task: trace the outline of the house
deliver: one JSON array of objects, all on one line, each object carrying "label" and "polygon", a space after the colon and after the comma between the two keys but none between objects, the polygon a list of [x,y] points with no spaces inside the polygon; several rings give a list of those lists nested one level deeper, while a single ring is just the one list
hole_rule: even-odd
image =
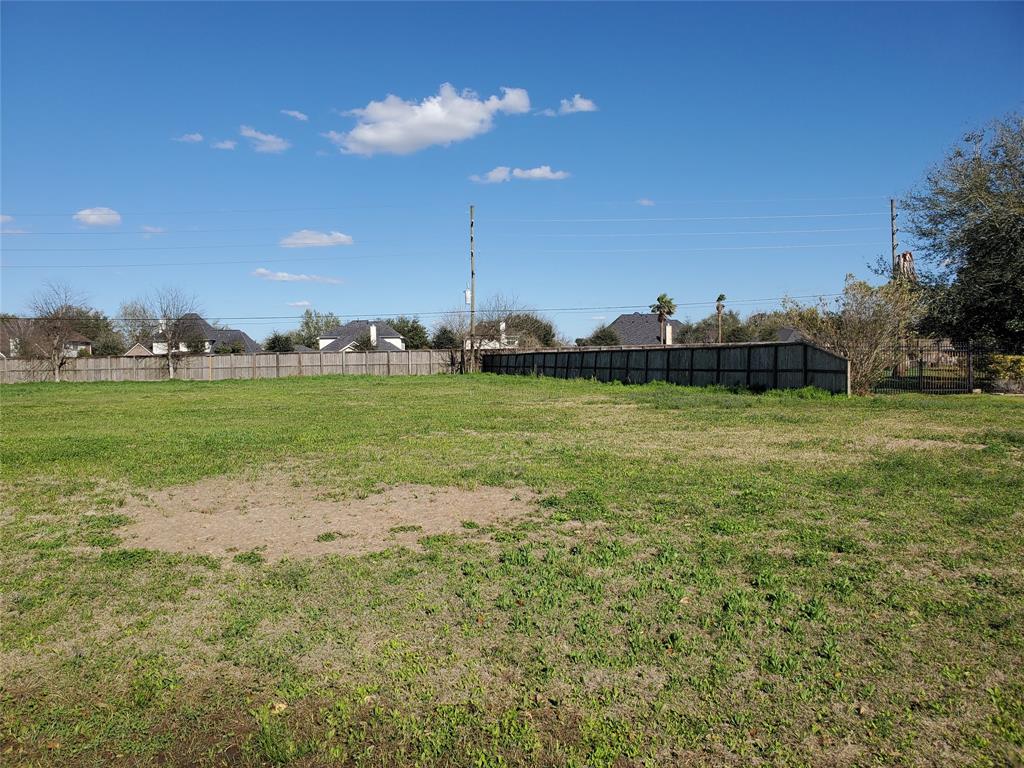
[{"label": "house", "polygon": [[780,326],[776,332],[776,337],[779,342],[790,343],[805,341],[804,335],[797,329],[789,326]]},{"label": "house", "polygon": [[150,348],[141,343],[136,343],[124,353],[124,357],[138,357],[153,356],[153,353]]},{"label": "house", "polygon": [[373,321],[357,320],[330,329],[319,336],[319,351],[324,352],[340,352],[353,351],[360,340],[368,336],[372,348],[377,351],[392,351],[405,349],[405,340],[396,330],[385,322],[378,320]]},{"label": "house", "polygon": [[[34,320],[15,318],[5,318],[0,321],[0,354],[4,357],[15,357],[24,356],[26,351],[30,349],[33,334],[43,331]],[[80,355],[91,355],[93,342],[82,334],[75,331],[68,331],[64,334],[64,353],[66,357],[76,357]],[[43,342],[42,347],[48,346]]]},{"label": "house", "polygon": [[[196,313],[186,313],[177,322],[190,330],[185,336],[191,336],[197,340],[203,339],[203,353],[212,353],[237,350],[239,352],[252,354],[262,352],[261,346],[241,330],[216,328]],[[161,332],[155,335],[150,349],[154,355],[166,355],[168,351],[166,336]],[[179,342],[178,352],[186,353],[190,351],[188,343]]]},{"label": "house", "polygon": [[619,339],[621,345],[655,345],[665,343],[672,344],[673,332],[680,336],[685,326],[679,321],[669,318],[666,322],[666,340],[662,343],[661,336],[661,327],[657,313],[634,313],[620,315],[607,327],[615,332]]},{"label": "house", "polygon": [[520,346],[520,335],[507,333],[507,325],[505,319],[499,322],[489,321],[483,321],[477,324],[475,330],[476,335],[475,342],[467,337],[464,341],[464,348],[469,351],[474,346],[479,350],[491,350],[515,348]]}]

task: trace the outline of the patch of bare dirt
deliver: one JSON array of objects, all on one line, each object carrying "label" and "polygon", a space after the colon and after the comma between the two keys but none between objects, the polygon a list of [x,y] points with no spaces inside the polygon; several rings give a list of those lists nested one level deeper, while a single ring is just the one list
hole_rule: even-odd
[{"label": "patch of bare dirt", "polygon": [[967,449],[974,450],[983,450],[987,445],[976,443],[970,443],[950,440],[938,439],[896,438],[889,438],[873,443],[880,444],[887,449],[896,450],[908,449],[913,450]]},{"label": "patch of bare dirt", "polygon": [[410,485],[395,486],[364,498],[344,498],[311,485],[296,485],[285,477],[273,476],[249,480],[216,478],[157,491],[140,500],[131,500],[121,511],[135,520],[121,531],[125,545],[181,553],[220,556],[256,550],[269,560],[330,554],[354,555],[383,550],[395,545],[415,546],[420,537],[464,530],[463,521],[483,526],[530,512],[536,495],[530,490],[487,487],[472,489]]}]

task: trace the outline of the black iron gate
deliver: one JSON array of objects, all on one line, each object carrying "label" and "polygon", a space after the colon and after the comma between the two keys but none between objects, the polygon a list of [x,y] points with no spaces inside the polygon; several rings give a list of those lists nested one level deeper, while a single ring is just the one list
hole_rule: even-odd
[{"label": "black iron gate", "polygon": [[887,376],[874,386],[874,391],[880,393],[914,392],[938,394],[955,394],[970,393],[975,387],[974,375],[975,351],[970,342],[952,342],[948,340],[936,340],[923,339],[901,344],[894,356],[895,361]]}]

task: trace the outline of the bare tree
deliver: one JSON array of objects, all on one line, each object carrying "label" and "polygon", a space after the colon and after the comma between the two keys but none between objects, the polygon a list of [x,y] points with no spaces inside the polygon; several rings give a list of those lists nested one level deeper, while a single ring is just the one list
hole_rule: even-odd
[{"label": "bare tree", "polygon": [[53,377],[54,381],[59,382],[62,370],[70,359],[77,356],[77,350],[71,345],[72,340],[80,335],[75,329],[76,322],[81,316],[82,297],[66,284],[48,283],[30,299],[29,308],[33,318],[29,321],[21,323],[21,337],[19,341],[19,354],[28,358],[38,360]]},{"label": "bare tree", "polygon": [[859,394],[867,394],[873,385],[899,362],[901,345],[908,331],[919,319],[922,309],[921,294],[903,280],[876,287],[847,275],[843,295],[833,302],[821,298],[817,305],[803,305],[790,299],[783,300],[787,322],[812,342],[846,357],[850,360],[852,390]]},{"label": "bare tree", "polygon": [[149,297],[128,302],[121,306],[119,322],[121,331],[132,343],[149,341],[166,347],[165,354],[169,378],[175,378],[175,356],[182,353],[183,349],[192,350],[198,342],[199,329],[189,316],[197,313],[197,302],[195,297],[174,287],[167,286],[158,290]]}]

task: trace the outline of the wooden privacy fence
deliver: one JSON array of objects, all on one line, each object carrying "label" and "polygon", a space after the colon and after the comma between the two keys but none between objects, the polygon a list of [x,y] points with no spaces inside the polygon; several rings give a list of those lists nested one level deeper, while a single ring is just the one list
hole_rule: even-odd
[{"label": "wooden privacy fence", "polygon": [[[234,354],[181,356],[175,359],[175,379],[194,381],[212,381],[334,374],[421,375],[458,372],[462,367],[460,350],[397,350],[392,351]],[[69,360],[60,373],[61,380],[73,382],[106,381],[155,381],[168,379],[167,360],[162,356],[146,357],[83,357]],[[53,380],[52,372],[38,361],[16,358],[0,359],[0,383],[21,383]]]},{"label": "wooden privacy fence", "polygon": [[703,386],[718,384],[756,389],[782,389],[812,386],[835,393],[848,393],[848,360],[807,343],[765,343],[737,344],[612,347],[526,351],[522,352],[482,351],[482,368],[484,372],[525,375],[542,375],[563,378],[591,378],[605,382],[642,383],[654,381],[666,381],[682,385]]}]

